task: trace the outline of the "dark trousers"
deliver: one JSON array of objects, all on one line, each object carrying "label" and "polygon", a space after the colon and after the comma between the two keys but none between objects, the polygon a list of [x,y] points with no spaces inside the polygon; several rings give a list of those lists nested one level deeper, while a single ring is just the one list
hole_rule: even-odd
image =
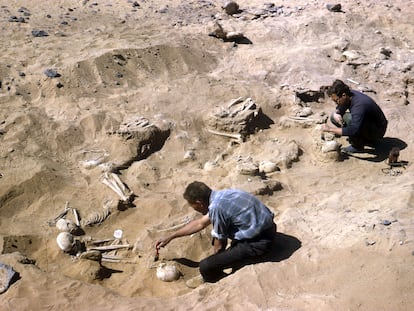
[{"label": "dark trousers", "polygon": [[[386,122],[380,126],[378,126],[373,123],[367,122],[363,122],[359,135],[351,136],[349,137],[349,141],[354,147],[358,148],[362,148],[366,145],[374,144],[378,140],[384,137],[387,127],[387,122]],[[352,122],[352,115],[348,112],[343,115],[344,127],[350,126]],[[338,127],[342,127],[342,125],[338,124],[334,119],[331,113],[330,119],[331,123]]]},{"label": "dark trousers", "polygon": [[256,237],[251,239],[241,240],[233,240],[229,248],[216,254],[210,256],[202,260],[199,267],[201,275],[206,282],[215,282],[227,275],[223,270],[228,268],[237,269],[247,264],[254,263],[254,260],[264,255],[270,251],[275,238],[276,228],[276,224],[271,228],[265,230]]}]

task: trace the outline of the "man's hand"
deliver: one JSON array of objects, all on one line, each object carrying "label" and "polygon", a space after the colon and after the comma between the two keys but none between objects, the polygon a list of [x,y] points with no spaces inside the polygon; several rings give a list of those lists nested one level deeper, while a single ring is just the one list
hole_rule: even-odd
[{"label": "man's hand", "polygon": [[218,253],[224,250],[226,250],[225,249],[227,245],[227,239],[219,240],[221,239],[213,238],[213,242],[214,254]]},{"label": "man's hand", "polygon": [[156,243],[156,248],[159,249],[162,247],[166,246],[171,240],[171,238],[169,237],[163,237],[159,239]]},{"label": "man's hand", "polygon": [[331,128],[326,124],[323,124],[321,127],[322,132],[330,132]]},{"label": "man's hand", "polygon": [[342,126],[343,126],[343,120],[341,115],[337,113],[334,113],[333,116],[334,120],[339,124]]}]

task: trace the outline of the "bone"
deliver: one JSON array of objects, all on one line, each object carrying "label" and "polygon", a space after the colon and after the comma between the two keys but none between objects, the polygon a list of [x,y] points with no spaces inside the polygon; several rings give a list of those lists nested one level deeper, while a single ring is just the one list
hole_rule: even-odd
[{"label": "bone", "polygon": [[75,219],[75,222],[78,227],[80,226],[80,218],[77,210],[76,209],[72,209]]},{"label": "bone", "polygon": [[242,135],[240,134],[234,134],[221,132],[209,129],[208,130],[209,132],[213,134],[230,138],[235,139],[239,142],[242,142],[243,140]]},{"label": "bone", "polygon": [[88,243],[98,245],[96,244],[101,244],[114,241],[114,238],[109,238],[111,239],[106,239],[96,240],[88,241]]},{"label": "bone", "polygon": [[129,198],[132,193],[126,194],[127,189],[123,183],[117,175],[118,174],[105,172],[102,178],[101,177],[101,182],[108,186],[110,188],[117,194],[118,194],[120,198],[124,201],[128,201]]},{"label": "bone", "polygon": [[100,224],[110,215],[111,211],[110,205],[112,202],[113,201],[109,201],[104,204],[103,209],[102,211],[95,212],[90,215],[85,219],[83,221],[83,225],[86,226],[98,225]]},{"label": "bone", "polygon": [[235,105],[243,101],[243,97],[239,97],[239,98],[233,100],[229,103],[228,108],[230,108]]},{"label": "bone", "polygon": [[133,247],[129,244],[124,244],[122,245],[112,245],[100,246],[96,246],[88,248],[88,250],[93,250],[106,251],[110,251],[125,248],[129,248]]},{"label": "bone", "polygon": [[69,204],[70,203],[66,201],[65,203],[65,207],[63,212],[58,215],[58,216],[53,219],[48,221],[48,225],[51,226],[56,226],[57,221],[60,219],[65,217],[70,209]]}]

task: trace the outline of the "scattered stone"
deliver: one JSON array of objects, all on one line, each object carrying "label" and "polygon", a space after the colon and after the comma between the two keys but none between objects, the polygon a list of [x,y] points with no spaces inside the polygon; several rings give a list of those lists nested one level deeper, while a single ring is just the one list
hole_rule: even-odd
[{"label": "scattered stone", "polygon": [[384,55],[388,58],[391,56],[392,52],[390,49],[382,47],[380,50],[380,53]]},{"label": "scattered stone", "polygon": [[44,72],[45,75],[51,78],[54,78],[62,76],[55,70],[53,69],[46,69]]},{"label": "scattered stone", "polygon": [[8,21],[11,22],[25,23],[26,22],[25,18],[21,17],[11,16]]},{"label": "scattered stone", "polygon": [[45,37],[49,35],[46,31],[42,30],[32,30],[32,35],[35,37]]},{"label": "scattered stone", "polygon": [[383,225],[387,226],[391,225],[392,222],[388,220],[383,220],[382,223]]},{"label": "scattered stone", "polygon": [[[221,25],[217,22],[215,22],[211,32],[210,31],[208,35],[216,38],[221,39],[224,41],[230,41],[235,42],[240,41],[247,38],[244,37],[243,33],[236,31],[225,31]],[[245,41],[248,42],[248,40]]]},{"label": "scattered stone", "polygon": [[21,257],[23,258],[18,259],[18,262],[22,264],[29,264],[34,265],[36,264],[36,260],[26,257]]},{"label": "scattered stone", "polygon": [[18,274],[16,271],[14,271],[12,267],[2,263],[0,263],[0,294],[1,294],[7,290],[11,284],[15,281]]},{"label": "scattered stone", "polygon": [[377,243],[375,242],[377,241],[367,240],[366,240],[365,244],[366,242],[366,246],[371,246]]},{"label": "scattered stone", "polygon": [[224,4],[222,8],[225,10],[226,14],[231,15],[235,14],[239,12],[239,6],[236,2],[232,1],[229,1]]},{"label": "scattered stone", "polygon": [[342,12],[342,8],[341,4],[327,4],[326,7],[329,11],[334,12]]},{"label": "scattered stone", "polygon": [[280,171],[280,169],[277,164],[271,161],[263,161],[259,163],[259,171],[260,173],[264,173],[266,174],[271,173],[276,171]]},{"label": "scattered stone", "polygon": [[168,12],[168,7],[163,7],[165,8],[162,8],[156,11],[156,12],[164,14]]}]

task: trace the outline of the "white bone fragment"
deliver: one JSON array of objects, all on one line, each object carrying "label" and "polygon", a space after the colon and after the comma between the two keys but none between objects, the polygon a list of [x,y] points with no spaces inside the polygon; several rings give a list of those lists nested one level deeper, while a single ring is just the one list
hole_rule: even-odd
[{"label": "white bone fragment", "polygon": [[114,241],[114,238],[112,238],[108,239],[96,240],[88,241],[88,243],[93,244],[100,244],[109,242]]},{"label": "white bone fragment", "polygon": [[239,98],[233,100],[229,103],[228,108],[230,108],[235,105],[243,101],[243,97],[239,97]]},{"label": "white bone fragment", "polygon": [[104,184],[111,188],[114,192],[118,194],[123,201],[127,201],[132,194],[132,191],[129,191],[129,193],[126,193],[128,189],[126,187],[117,174],[113,173],[105,172],[101,180]]},{"label": "white bone fragment", "polygon": [[360,83],[356,81],[349,78],[347,78],[347,82],[348,81],[357,85],[361,84]]},{"label": "white bone fragment", "polygon": [[239,142],[241,142],[243,141],[242,136],[241,134],[234,134],[222,132],[217,131],[209,129],[208,130],[209,132],[213,134],[230,138],[235,139]]},{"label": "white bone fragment", "polygon": [[[128,196],[124,193],[118,184],[111,179],[110,178],[108,174],[109,173],[105,173],[102,179],[101,178],[102,183],[103,183],[113,190],[116,194],[118,194],[123,201],[127,201],[128,200]],[[111,172],[111,176],[117,174],[112,173]]]},{"label": "white bone fragment", "polygon": [[115,250],[125,248],[131,248],[131,245],[129,244],[124,244],[122,245],[112,245],[100,246],[96,246],[88,248],[88,250],[92,250],[107,251]]},{"label": "white bone fragment", "polygon": [[80,218],[76,209],[72,209],[75,219],[75,222],[78,227],[80,226]]}]

